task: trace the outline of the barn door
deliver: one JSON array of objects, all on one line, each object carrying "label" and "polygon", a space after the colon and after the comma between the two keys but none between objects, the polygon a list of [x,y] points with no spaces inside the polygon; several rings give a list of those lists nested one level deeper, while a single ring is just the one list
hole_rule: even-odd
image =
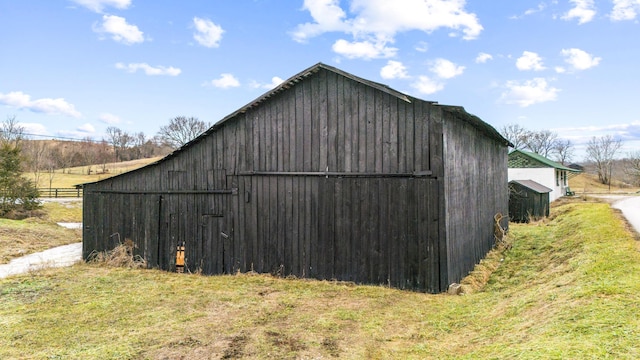
[{"label": "barn door", "polygon": [[203,271],[208,274],[220,274],[224,273],[226,269],[225,258],[225,254],[229,254],[229,248],[228,235],[223,231],[224,217],[220,214],[206,214],[201,217],[203,254],[204,254],[203,265]]}]

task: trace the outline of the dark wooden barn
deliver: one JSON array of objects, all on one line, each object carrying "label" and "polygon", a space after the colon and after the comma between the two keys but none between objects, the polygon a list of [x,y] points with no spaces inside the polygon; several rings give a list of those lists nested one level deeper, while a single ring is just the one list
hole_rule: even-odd
[{"label": "dark wooden barn", "polygon": [[509,220],[515,222],[527,223],[531,220],[543,218],[549,216],[549,208],[550,202],[549,193],[553,190],[531,180],[514,180],[509,182]]},{"label": "dark wooden barn", "polygon": [[321,279],[333,279],[437,292],[465,276],[494,245],[494,214],[508,211],[507,166],[508,142],[495,129],[461,107],[441,105],[415,98],[321,63],[308,68],[215,124],[209,130],[158,162],[132,172],[84,185],[83,256],[115,247],[119,238],[133,240],[136,253],[146,259],[149,267],[175,271],[177,246],[184,246],[185,270],[214,274],[254,271]]}]

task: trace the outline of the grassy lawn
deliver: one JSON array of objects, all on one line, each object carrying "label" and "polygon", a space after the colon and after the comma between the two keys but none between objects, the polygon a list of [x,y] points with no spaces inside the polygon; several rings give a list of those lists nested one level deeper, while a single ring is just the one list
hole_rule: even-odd
[{"label": "grassy lawn", "polygon": [[605,203],[575,202],[553,208],[551,220],[529,225],[512,225],[510,237],[511,248],[503,253],[495,253],[484,262],[483,268],[495,268],[485,286],[463,296],[431,295],[374,286],[358,286],[348,283],[277,278],[263,275],[205,276],[168,273],[154,270],[138,270],[81,264],[71,268],[46,270],[37,273],[0,280],[0,358],[25,359],[213,359],[252,358],[262,359],[329,358],[362,359],[512,359],[568,359],[601,358],[634,359],[640,357],[640,256],[638,243],[619,215]]},{"label": "grassy lawn", "polygon": [[66,203],[47,203],[43,205],[44,214],[39,218],[29,218],[25,220],[14,220],[0,219],[0,264],[8,263],[13,258],[45,250],[53,247],[81,241],[81,229],[66,229],[57,225],[57,222],[82,222],[82,201],[71,201]]}]

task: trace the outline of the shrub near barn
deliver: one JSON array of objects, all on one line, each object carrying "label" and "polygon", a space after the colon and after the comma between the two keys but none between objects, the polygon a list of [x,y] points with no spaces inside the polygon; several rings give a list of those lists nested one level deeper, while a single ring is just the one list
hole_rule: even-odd
[{"label": "shrub near barn", "polygon": [[33,183],[29,180],[22,177],[22,154],[20,144],[22,139],[21,132],[21,128],[15,126],[15,120],[12,118],[6,120],[3,124],[0,134],[0,217],[23,218],[27,216],[31,210],[37,209],[40,205],[38,201],[38,193]]}]

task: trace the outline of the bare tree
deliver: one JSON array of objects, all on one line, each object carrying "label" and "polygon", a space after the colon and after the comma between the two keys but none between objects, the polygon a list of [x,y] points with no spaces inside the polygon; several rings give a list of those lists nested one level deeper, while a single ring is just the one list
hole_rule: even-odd
[{"label": "bare tree", "polygon": [[629,175],[635,184],[640,184],[640,151],[633,152],[627,153],[627,157],[623,161],[625,174]]},{"label": "bare tree", "polygon": [[1,124],[0,133],[0,145],[6,144],[17,147],[21,141],[24,137],[24,128],[17,123],[15,116],[7,116],[6,120]]},{"label": "bare tree", "polygon": [[208,128],[210,125],[193,117],[178,116],[170,120],[169,124],[160,128],[158,135],[162,142],[170,146],[175,149],[194,139]]},{"label": "bare tree", "polygon": [[609,135],[600,137],[593,137],[589,142],[586,150],[587,154],[587,158],[595,163],[599,181],[603,184],[611,185],[612,162],[617,152],[622,145],[621,139],[616,139]]},{"label": "bare tree", "polygon": [[108,137],[108,141],[113,148],[115,156],[116,161],[128,160],[129,155],[127,154],[127,150],[132,144],[134,139],[131,135],[124,131],[116,127],[108,127],[106,130]]},{"label": "bare tree", "polygon": [[56,160],[51,155],[47,164],[47,169],[48,178],[49,192],[51,193],[52,186],[53,180],[54,179],[56,174],[55,172],[56,164]]},{"label": "bare tree", "polygon": [[525,146],[526,139],[528,132],[525,128],[522,127],[518,124],[513,123],[505,125],[502,129],[501,134],[514,145],[514,149],[523,149]]},{"label": "bare tree", "polygon": [[93,139],[89,137],[85,137],[80,144],[80,150],[82,154],[82,159],[83,165],[87,166],[86,172],[89,176],[92,172],[92,166],[96,164],[98,157],[98,147],[94,143]]},{"label": "bare tree", "polygon": [[23,145],[23,152],[25,155],[25,165],[28,170],[34,174],[34,182],[36,186],[40,186],[40,179],[41,173],[44,168],[46,163],[48,160],[48,153],[49,149],[45,141],[29,140],[31,141],[25,141]]},{"label": "bare tree", "polygon": [[531,151],[545,157],[548,157],[556,145],[557,138],[557,134],[552,132],[548,130],[542,130],[540,131],[532,131],[528,132],[525,141],[525,147]]},{"label": "bare tree", "polygon": [[556,154],[558,162],[564,165],[566,165],[570,162],[573,157],[574,151],[573,145],[571,141],[567,139],[558,139],[555,144],[552,150]]},{"label": "bare tree", "polygon": [[96,162],[101,165],[101,172],[104,173],[108,172],[107,164],[110,160],[111,156],[109,149],[109,145],[107,141],[103,139],[103,140],[95,144],[96,146],[96,158],[97,156]]}]

